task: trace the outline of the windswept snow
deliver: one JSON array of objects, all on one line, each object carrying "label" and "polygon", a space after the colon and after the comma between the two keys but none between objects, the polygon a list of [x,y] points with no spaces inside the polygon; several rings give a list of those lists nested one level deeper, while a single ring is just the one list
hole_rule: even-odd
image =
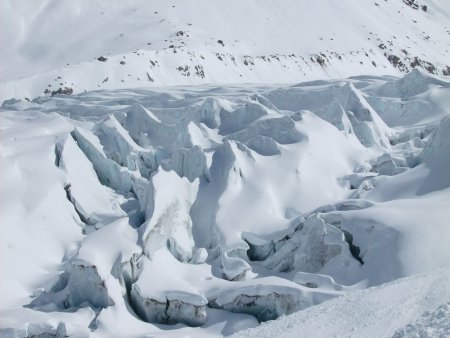
[{"label": "windswept snow", "polygon": [[79,337],[210,336],[228,335],[286,315],[301,312],[246,332],[242,336],[410,336],[414,334],[448,335],[450,240],[450,152],[449,83],[416,70],[402,78],[363,76],[342,80],[306,82],[291,86],[210,86],[100,91],[40,98],[31,101],[5,100],[0,111],[1,162],[0,255],[2,269],[0,303],[0,335],[8,337],[42,334]]}]

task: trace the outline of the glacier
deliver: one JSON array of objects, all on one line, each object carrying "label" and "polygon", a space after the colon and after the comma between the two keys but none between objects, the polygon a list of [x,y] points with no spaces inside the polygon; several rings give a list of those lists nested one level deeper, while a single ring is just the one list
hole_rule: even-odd
[{"label": "glacier", "polygon": [[[300,316],[311,327],[310,315],[319,303],[324,316],[347,299],[362,296],[390,293],[397,283],[379,286],[404,277],[407,286],[416,274],[430,274],[449,265],[450,215],[447,210],[450,199],[450,153],[449,82],[416,69],[403,77],[372,76],[275,86],[205,86],[150,89],[105,90],[24,100],[5,100],[0,108],[1,166],[1,314],[0,335],[5,337],[40,336],[112,337],[165,336],[225,336],[287,315]],[[401,336],[421,325],[434,311],[427,317],[410,316],[390,334]],[[270,335],[278,329],[277,320],[254,331],[243,331],[242,335]],[[447,311],[448,295],[441,294],[439,311]]]}]

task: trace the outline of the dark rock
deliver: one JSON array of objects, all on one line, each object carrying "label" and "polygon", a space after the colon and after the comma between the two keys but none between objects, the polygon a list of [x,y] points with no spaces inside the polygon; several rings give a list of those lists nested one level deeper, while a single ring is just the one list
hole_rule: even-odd
[{"label": "dark rock", "polygon": [[447,68],[444,68],[442,72],[444,76],[450,76],[450,67],[448,66],[445,67]]},{"label": "dark rock", "polygon": [[62,95],[72,95],[73,93],[73,89],[69,87],[63,87],[65,88],[60,88],[56,90],[51,92],[51,96]]},{"label": "dark rock", "polygon": [[417,0],[403,0],[404,3],[410,7],[415,10],[418,10],[419,6],[417,2],[415,1]]}]

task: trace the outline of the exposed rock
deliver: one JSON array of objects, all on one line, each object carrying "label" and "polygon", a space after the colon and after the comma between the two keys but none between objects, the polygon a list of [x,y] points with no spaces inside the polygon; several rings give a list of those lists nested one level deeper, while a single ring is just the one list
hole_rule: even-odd
[{"label": "exposed rock", "polygon": [[403,0],[404,3],[413,9],[417,10],[419,7],[419,6],[416,0]]},{"label": "exposed rock", "polygon": [[73,93],[73,89],[68,87],[63,87],[65,88],[60,88],[56,90],[51,92],[51,96],[62,95],[72,95]]}]

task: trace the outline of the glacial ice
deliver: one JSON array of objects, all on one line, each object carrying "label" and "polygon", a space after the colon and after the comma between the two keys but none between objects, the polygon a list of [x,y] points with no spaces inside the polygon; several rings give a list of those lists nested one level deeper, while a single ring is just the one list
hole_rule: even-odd
[{"label": "glacial ice", "polygon": [[[62,215],[57,221],[70,235],[50,258],[43,256],[32,271],[38,282],[31,287],[32,300],[24,304],[29,312],[63,313],[65,324],[81,310],[90,310],[91,330],[103,330],[116,315],[153,330],[160,330],[150,324],[178,325],[175,330],[198,326],[207,329],[221,316],[248,323],[251,315],[260,322],[278,318],[348,292],[409,274],[411,262],[427,262],[422,269],[441,264],[446,258],[444,249],[417,255],[403,248],[422,237],[419,224],[437,224],[444,243],[446,218],[439,197],[450,185],[448,171],[450,119],[442,116],[444,108],[432,97],[449,86],[424,75],[408,75],[422,84],[412,88],[394,78],[356,79],[304,84],[283,88],[246,91],[231,89],[224,96],[217,89],[179,95],[140,90],[138,95],[130,97],[132,92],[101,92],[57,98],[60,112],[56,114],[51,97],[27,103],[11,101],[2,107],[2,136],[11,152],[41,146],[45,155],[34,159],[39,165],[39,175],[48,171],[51,179],[32,183],[48,195],[48,200],[36,201],[38,194],[22,180],[28,176],[28,162],[19,156],[16,164],[5,154],[5,171],[12,180],[4,185],[24,202],[21,211],[47,209],[22,222],[23,227],[38,221],[39,229],[35,236],[49,236],[45,220],[48,215]],[[400,127],[395,123],[385,123],[378,113],[389,114],[387,103],[391,100],[399,107],[405,94],[411,102],[408,107],[432,107],[430,119]],[[409,219],[406,227],[395,210],[408,210],[410,204],[428,218]],[[45,129],[20,131],[21,123],[51,123],[59,127],[55,135]],[[111,109],[94,109],[107,97]],[[47,279],[41,282],[40,274],[51,269]],[[412,226],[419,235],[406,236]],[[43,331],[55,334],[54,324]],[[381,91],[389,91],[390,97],[379,97]],[[62,197],[64,204],[58,204],[55,196]],[[67,331],[70,335],[74,327],[67,324]],[[438,212],[431,217],[427,208]],[[58,205],[57,211],[46,206]]]},{"label": "glacial ice", "polygon": [[224,309],[232,312],[249,314],[255,316],[259,322],[262,322],[275,319],[284,315],[288,315],[301,309],[306,306],[302,304],[301,297],[301,293],[294,289],[290,290],[281,288],[268,291],[258,289],[258,287],[252,287],[253,290],[243,289],[244,290],[239,289],[234,292],[236,295],[234,299],[227,301],[219,298],[212,301],[209,305],[214,308]]},{"label": "glacial ice", "polygon": [[144,320],[150,323],[171,324],[183,323],[190,326],[200,326],[206,323],[206,300],[200,298],[197,300],[194,295],[186,294],[172,294],[164,301],[157,299],[153,299],[142,295],[139,287],[135,284],[133,284],[130,295],[133,306],[138,315]]},{"label": "glacial ice", "polygon": [[431,85],[448,87],[450,85],[446,82],[441,80],[440,79],[429,74],[425,74],[425,73],[417,69],[413,69],[413,70],[400,79],[394,81],[388,82],[384,84],[379,88],[378,95],[382,96],[402,98],[408,98],[422,93],[428,90]]}]

